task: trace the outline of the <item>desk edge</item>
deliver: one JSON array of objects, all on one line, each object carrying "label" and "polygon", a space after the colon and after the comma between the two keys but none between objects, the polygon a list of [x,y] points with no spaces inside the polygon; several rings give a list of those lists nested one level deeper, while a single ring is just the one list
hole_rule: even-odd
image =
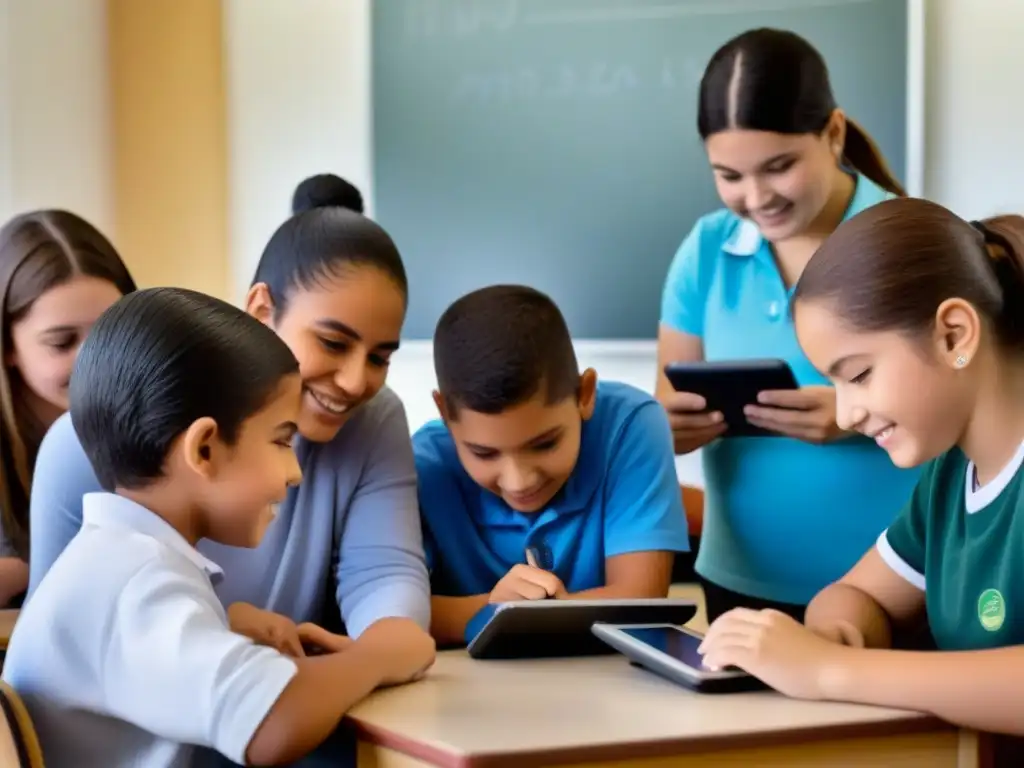
[{"label": "desk edge", "polygon": [[841,724],[819,727],[802,727],[771,731],[700,737],[675,738],[571,747],[561,747],[511,752],[491,752],[479,754],[467,754],[450,751],[442,747],[406,736],[384,727],[365,723],[354,717],[346,717],[344,724],[359,740],[392,750],[442,768],[519,768],[525,758],[534,766],[565,765],[594,762],[663,757],[741,749],[772,747],[856,738],[873,738],[959,730],[956,726],[929,715],[908,713],[907,717],[870,723]]}]

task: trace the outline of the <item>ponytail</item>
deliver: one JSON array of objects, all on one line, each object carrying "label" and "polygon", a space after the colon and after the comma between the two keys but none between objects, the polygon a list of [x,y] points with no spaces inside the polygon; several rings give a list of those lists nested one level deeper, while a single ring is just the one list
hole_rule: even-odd
[{"label": "ponytail", "polygon": [[971,223],[979,232],[992,267],[998,280],[1002,295],[1001,309],[995,320],[996,329],[1005,344],[1024,350],[1024,216],[1007,214]]},{"label": "ponytail", "polygon": [[900,197],[906,196],[905,189],[894,176],[879,148],[868,132],[852,119],[846,118],[846,136],[843,151],[844,158],[849,165],[884,189]]}]

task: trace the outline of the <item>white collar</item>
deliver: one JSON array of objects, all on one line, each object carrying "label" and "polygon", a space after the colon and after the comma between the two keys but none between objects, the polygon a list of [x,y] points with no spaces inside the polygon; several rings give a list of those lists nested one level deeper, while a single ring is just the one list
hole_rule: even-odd
[{"label": "white collar", "polygon": [[1000,471],[997,476],[981,487],[975,488],[976,467],[973,462],[968,462],[965,481],[965,506],[968,514],[973,514],[983,509],[994,501],[1010,483],[1024,462],[1024,443],[1023,441],[1014,456]]},{"label": "white collar", "polygon": [[211,578],[223,576],[221,568],[198,552],[184,537],[167,522],[145,507],[118,494],[103,492],[86,493],[83,498],[83,523],[103,528],[108,527],[125,528],[151,537],[186,557]]}]

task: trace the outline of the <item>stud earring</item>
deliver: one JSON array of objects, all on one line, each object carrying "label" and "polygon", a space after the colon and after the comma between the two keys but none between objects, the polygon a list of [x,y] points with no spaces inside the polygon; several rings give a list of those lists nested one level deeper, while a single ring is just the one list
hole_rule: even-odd
[{"label": "stud earring", "polygon": [[967,365],[968,359],[965,355],[959,355],[956,359],[956,365],[961,368]]}]

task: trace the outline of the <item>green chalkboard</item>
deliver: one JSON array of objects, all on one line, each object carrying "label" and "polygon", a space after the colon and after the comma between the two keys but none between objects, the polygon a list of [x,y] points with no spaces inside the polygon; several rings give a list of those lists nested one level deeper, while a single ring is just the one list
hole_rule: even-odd
[{"label": "green chalkboard", "polygon": [[827,58],[839,104],[873,134],[898,175],[904,173],[906,153],[908,0],[372,0],[372,71],[375,217],[392,233],[405,259],[411,284],[408,338],[431,338],[438,316],[451,301],[469,290],[497,282],[527,283],[551,294],[564,312],[575,337],[609,339],[651,338],[656,334],[662,285],[671,257],[696,218],[720,206],[696,129],[697,88],[703,68],[715,49],[732,36],[757,25],[788,28],[808,38]]}]

